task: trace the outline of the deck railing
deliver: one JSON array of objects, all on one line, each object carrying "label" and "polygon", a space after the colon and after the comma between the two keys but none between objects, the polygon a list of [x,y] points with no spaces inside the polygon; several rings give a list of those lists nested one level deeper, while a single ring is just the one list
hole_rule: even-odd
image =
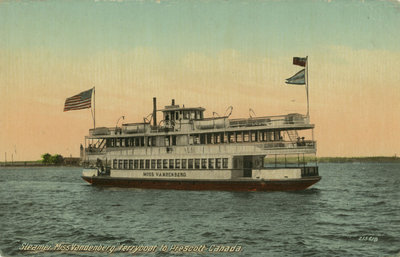
[{"label": "deck railing", "polygon": [[294,125],[300,125],[309,124],[309,120],[307,116],[305,116],[298,114],[291,114],[287,115],[271,116],[261,117],[257,117],[245,119],[233,119],[229,120],[230,124],[230,127],[254,126],[271,126]]},{"label": "deck railing", "polygon": [[314,149],[316,146],[316,141],[308,140],[306,141],[295,142],[287,141],[270,142],[264,143],[259,145],[260,148],[265,149],[270,149],[283,148],[290,149],[294,148],[299,149]]}]

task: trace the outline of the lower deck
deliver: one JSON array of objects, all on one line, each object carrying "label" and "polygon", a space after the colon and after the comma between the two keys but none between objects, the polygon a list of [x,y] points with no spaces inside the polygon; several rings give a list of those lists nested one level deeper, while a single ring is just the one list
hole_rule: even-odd
[{"label": "lower deck", "polygon": [[163,180],[167,179],[172,180],[228,180],[244,178],[258,180],[274,180],[297,179],[314,176],[318,176],[318,167],[304,167],[257,169],[211,169],[203,170],[175,169],[159,170],[155,169],[141,170],[128,170],[114,169],[92,168],[84,169],[83,176],[88,177],[102,177],[137,179],[146,179]]},{"label": "lower deck", "polygon": [[285,155],[281,158],[276,155],[266,159],[264,155],[249,155],[233,156],[221,154],[217,155],[183,155],[156,156],[159,158],[148,156],[114,155],[105,160],[97,159],[96,164],[84,170],[82,178],[92,184],[99,185],[144,188],[173,189],[202,190],[229,190],[252,191],[289,190],[302,190],[319,181],[318,166],[307,162],[305,158],[298,155],[293,158],[289,158]]}]

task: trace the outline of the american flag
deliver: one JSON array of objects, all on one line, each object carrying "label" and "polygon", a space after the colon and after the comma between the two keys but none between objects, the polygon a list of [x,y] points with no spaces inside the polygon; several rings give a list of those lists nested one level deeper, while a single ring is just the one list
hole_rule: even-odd
[{"label": "american flag", "polygon": [[93,87],[92,89],[85,91],[73,96],[66,99],[64,107],[64,112],[73,110],[77,110],[91,108],[91,100]]}]

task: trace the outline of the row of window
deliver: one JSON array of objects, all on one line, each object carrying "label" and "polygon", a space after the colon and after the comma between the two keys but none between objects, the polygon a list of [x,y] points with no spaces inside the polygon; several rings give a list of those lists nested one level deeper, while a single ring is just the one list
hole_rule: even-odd
[{"label": "row of window", "polygon": [[183,145],[204,144],[238,143],[245,142],[259,142],[278,141],[282,140],[280,131],[244,131],[240,132],[212,133],[202,134],[182,135],[174,136],[176,135],[160,136],[158,140],[156,136],[140,137],[118,138],[108,138],[106,144],[110,147],[129,147],[152,146],[170,146],[177,145],[177,138],[180,138]]},{"label": "row of window", "polygon": [[228,169],[228,158],[204,158],[200,159],[194,159],[134,159],[136,160],[128,159],[113,159],[113,169],[128,169],[132,170],[137,169],[222,169]]}]

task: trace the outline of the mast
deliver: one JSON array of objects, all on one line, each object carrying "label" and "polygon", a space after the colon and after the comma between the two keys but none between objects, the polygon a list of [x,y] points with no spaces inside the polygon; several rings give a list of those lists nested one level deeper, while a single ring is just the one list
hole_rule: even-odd
[{"label": "mast", "polygon": [[91,111],[93,120],[93,126],[94,130],[96,128],[95,117],[95,87],[93,87],[93,94],[92,92],[93,96],[93,107],[91,107]]},{"label": "mast", "polygon": [[[93,103],[94,101],[93,107],[94,105],[94,116],[93,120],[94,124],[94,130],[96,128],[96,124],[95,120],[96,116],[95,107],[95,87],[93,87],[93,96],[94,100]],[[308,97],[308,92],[307,94]],[[308,91],[308,89],[306,90]]]},{"label": "mast", "polygon": [[306,67],[305,66],[306,70],[306,88],[307,104],[307,113],[306,115],[308,119],[309,117],[309,85],[308,68],[308,56],[306,56],[306,65],[305,63]]}]

